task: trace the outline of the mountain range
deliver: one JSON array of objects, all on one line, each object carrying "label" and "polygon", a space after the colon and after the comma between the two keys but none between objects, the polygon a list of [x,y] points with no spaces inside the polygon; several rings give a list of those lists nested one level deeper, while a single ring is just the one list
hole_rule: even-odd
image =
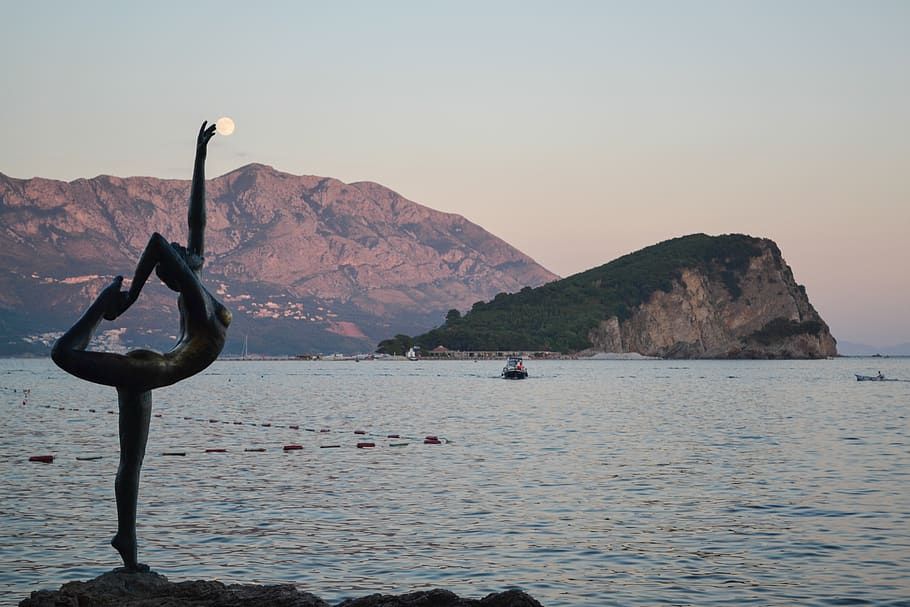
[{"label": "mountain range", "polygon": [[850,342],[838,341],[838,350],[841,355],[848,356],[910,356],[910,343],[905,343],[892,346],[874,346]]},{"label": "mountain range", "polygon": [[[201,274],[203,282],[234,314],[224,355],[240,355],[242,351],[271,355],[370,352],[382,338],[399,333],[414,334],[441,325],[449,309],[463,309],[501,293],[539,286],[559,278],[523,253],[459,215],[434,211],[373,182],[346,183],[327,177],[290,175],[260,164],[251,164],[206,182],[207,197],[206,262]],[[0,355],[46,354],[54,339],[73,323],[101,289],[119,274],[129,279],[150,235],[157,231],[170,240],[185,243],[190,180],[103,176],[66,182],[41,178],[17,179],[0,175]],[[95,347],[116,351],[140,347],[168,349],[175,339],[178,323],[175,294],[151,279],[136,304],[119,320],[101,325]]]}]

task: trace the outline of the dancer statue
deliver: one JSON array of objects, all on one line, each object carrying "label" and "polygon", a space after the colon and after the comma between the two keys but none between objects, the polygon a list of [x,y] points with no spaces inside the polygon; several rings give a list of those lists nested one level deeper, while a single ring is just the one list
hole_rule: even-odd
[{"label": "dancer statue", "polygon": [[[79,320],[53,345],[52,356],[54,362],[65,371],[87,381],[115,387],[118,393],[119,413],[120,461],[115,482],[118,528],[110,544],[118,551],[127,570],[144,571],[149,567],[138,562],[136,515],[140,472],[146,448],[151,414],[151,390],[176,383],[203,370],[216,360],[224,346],[231,313],[206,290],[197,276],[204,263],[205,193],[204,168],[208,143],[215,133],[215,126],[203,122],[198,134],[188,214],[189,233],[187,247],[169,242],[157,232],[153,234],[140,258],[129,289],[121,290],[123,277],[119,276],[103,290]],[[126,354],[91,351],[86,349],[102,319],[114,320],[128,309],[138,298],[143,286],[153,270],[170,289],[179,293],[180,332],[177,344],[166,354],[138,348]]]}]

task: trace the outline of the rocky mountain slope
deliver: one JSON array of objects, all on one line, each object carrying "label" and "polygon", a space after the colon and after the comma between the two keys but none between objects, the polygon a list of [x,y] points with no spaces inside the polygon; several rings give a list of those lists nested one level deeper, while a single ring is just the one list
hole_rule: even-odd
[{"label": "rocky mountain slope", "polygon": [[616,316],[605,319],[589,335],[593,351],[614,353],[633,352],[666,358],[821,358],[837,355],[836,343],[827,325],[811,304],[804,288],[796,283],[791,268],[784,262],[777,245],[768,239],[756,240],[756,254],[750,257],[748,264],[736,277],[736,286],[732,291],[727,283],[712,277],[711,268],[684,267],[669,292],[659,290],[622,321]]},{"label": "rocky mountain slope", "polygon": [[[371,351],[379,340],[393,333],[422,331],[439,324],[450,308],[466,309],[475,301],[551,281],[557,277],[500,239],[458,215],[438,212],[406,199],[379,184],[364,182],[347,184],[331,178],[291,175],[254,163],[207,182],[206,264],[201,275],[206,284],[234,313],[225,354],[239,355],[245,344],[250,353],[287,354]],[[121,178],[106,176],[66,182],[43,179],[16,180],[0,174],[0,354],[46,353],[49,342],[74,322],[100,289],[119,273],[129,279],[152,231],[174,241],[185,243],[189,181],[139,177]],[[135,306],[117,322],[102,326],[99,340],[104,348],[121,349],[139,346],[168,349],[178,326],[174,294],[152,280]]]},{"label": "rocky mountain slope", "polygon": [[741,235],[711,236],[696,234],[653,245],[598,267],[534,289],[529,288],[474,307],[464,317],[452,315],[442,327],[413,338],[424,349],[440,346],[462,350],[536,350],[570,353],[634,353],[665,358],[817,358],[837,355],[836,343],[828,327],[811,304],[804,288],[797,284],[777,245],[770,240]]}]

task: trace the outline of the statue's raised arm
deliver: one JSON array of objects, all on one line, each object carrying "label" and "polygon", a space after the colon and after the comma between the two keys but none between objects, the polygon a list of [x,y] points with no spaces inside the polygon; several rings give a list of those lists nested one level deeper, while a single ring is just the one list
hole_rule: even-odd
[{"label": "statue's raised arm", "polygon": [[206,224],[205,195],[205,165],[208,143],[214,135],[216,130],[216,124],[209,125],[204,121],[198,133],[188,215],[188,224],[189,230],[187,246],[187,251],[190,257],[188,260],[195,271],[200,270],[195,266],[193,257],[198,256],[200,267],[204,256],[204,232]]}]

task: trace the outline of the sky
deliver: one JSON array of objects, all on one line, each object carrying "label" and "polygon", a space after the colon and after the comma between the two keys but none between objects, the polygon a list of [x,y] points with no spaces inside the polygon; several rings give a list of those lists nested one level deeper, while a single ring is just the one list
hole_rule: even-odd
[{"label": "sky", "polygon": [[533,1],[287,1],[27,2],[0,0],[0,139],[0,172],[12,177],[70,180],[101,175],[190,179],[196,132],[202,121],[231,116],[237,131],[210,143],[206,175],[211,178],[255,161],[295,175],[323,175],[347,182],[374,181],[432,209],[460,214],[511,244],[560,277],[580,272],[657,242],[692,233],[742,233],[773,239],[837,340],[885,347],[910,342],[910,2],[899,0]]}]

